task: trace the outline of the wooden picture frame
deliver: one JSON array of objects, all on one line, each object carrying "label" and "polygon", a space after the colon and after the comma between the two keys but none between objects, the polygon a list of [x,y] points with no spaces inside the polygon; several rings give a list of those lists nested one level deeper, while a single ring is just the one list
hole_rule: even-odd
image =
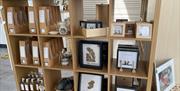
[{"label": "wooden picture frame", "polygon": [[[87,68],[102,69],[103,65],[102,59],[103,57],[102,44],[101,42],[93,41],[89,41],[81,40],[79,44],[79,59],[80,67]],[[85,52],[87,53],[84,53]]]},{"label": "wooden picture frame", "polygon": [[174,59],[171,59],[169,60],[165,63],[156,68],[156,79],[157,91],[170,91],[175,85],[175,78],[174,63]]},{"label": "wooden picture frame", "polygon": [[93,74],[89,73],[79,73],[78,87],[78,91],[90,91],[87,89],[91,89],[91,91],[103,91],[103,87],[101,86],[103,86],[103,82],[104,76],[102,75]]},{"label": "wooden picture frame", "polygon": [[125,25],[127,24],[119,22],[114,22],[116,23],[112,23],[111,36],[120,37],[125,37],[125,30],[126,26]]},{"label": "wooden picture frame", "polygon": [[152,35],[152,24],[150,23],[136,23],[136,27],[137,25],[136,30],[136,38],[144,38],[151,39]]},{"label": "wooden picture frame", "polygon": [[[139,48],[138,50],[137,46],[127,45],[121,45],[123,46],[119,46],[117,50],[117,64],[116,62],[117,68],[130,69],[137,69],[139,57]],[[132,61],[127,61],[127,60],[131,60]],[[122,56],[125,55],[127,56]]]}]

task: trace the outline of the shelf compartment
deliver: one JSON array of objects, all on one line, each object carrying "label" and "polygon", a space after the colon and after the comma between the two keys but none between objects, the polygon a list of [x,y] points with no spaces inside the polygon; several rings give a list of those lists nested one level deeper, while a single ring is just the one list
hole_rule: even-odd
[{"label": "shelf compartment", "polygon": [[[72,74],[71,74],[73,72],[70,71],[65,71],[67,70],[62,71],[58,70],[53,70],[45,69],[44,72],[45,76],[44,74],[45,83],[45,87],[46,91],[56,91],[55,88],[58,84],[58,83],[62,78],[71,77],[74,75]],[[66,76],[64,75],[63,74],[63,73],[67,73]],[[69,73],[69,72],[72,72],[70,74]]]},{"label": "shelf compartment", "polygon": [[123,69],[124,70],[122,72],[120,72],[118,68],[117,70],[115,58],[113,61],[112,59],[112,65],[110,69],[110,75],[112,75],[126,77],[136,78],[143,79],[147,80],[148,78],[148,76],[146,72],[145,67],[147,63],[148,62],[143,61],[139,61],[138,63],[138,67],[136,71],[136,73],[132,73],[132,71],[131,70]]}]

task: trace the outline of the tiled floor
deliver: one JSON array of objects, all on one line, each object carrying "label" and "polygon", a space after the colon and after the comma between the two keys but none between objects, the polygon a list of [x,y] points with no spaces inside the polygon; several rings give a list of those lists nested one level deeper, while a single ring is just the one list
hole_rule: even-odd
[{"label": "tiled floor", "polygon": [[7,49],[3,48],[0,48],[0,91],[16,91],[16,87],[14,78],[13,73],[11,69],[10,62],[7,55]]}]

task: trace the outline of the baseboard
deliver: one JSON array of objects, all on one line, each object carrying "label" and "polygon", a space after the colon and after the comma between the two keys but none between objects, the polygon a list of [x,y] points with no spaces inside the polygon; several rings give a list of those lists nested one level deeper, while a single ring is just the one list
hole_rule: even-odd
[{"label": "baseboard", "polygon": [[5,44],[0,44],[0,48],[7,48],[7,45]]}]

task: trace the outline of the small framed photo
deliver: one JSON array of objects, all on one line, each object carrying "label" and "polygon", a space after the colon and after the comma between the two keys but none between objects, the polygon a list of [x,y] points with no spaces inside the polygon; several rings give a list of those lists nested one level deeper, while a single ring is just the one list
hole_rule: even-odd
[{"label": "small framed photo", "polygon": [[136,34],[136,38],[149,38],[149,40],[152,36],[152,24],[150,23],[137,23],[136,26],[137,24]]},{"label": "small framed photo", "polygon": [[115,22],[117,23],[113,23],[112,25],[111,36],[114,36],[125,37],[125,23]]},{"label": "small framed photo", "polygon": [[91,41],[81,40],[79,44],[79,59],[80,67],[88,68],[92,68],[101,69],[103,65],[102,60],[103,56],[102,53],[103,55],[102,51],[103,53],[102,48],[102,43],[97,41]]},{"label": "small framed photo", "polygon": [[119,46],[117,52],[117,68],[122,68],[135,70],[137,67],[139,56],[139,50],[137,46],[127,46],[121,45],[123,46]]},{"label": "small framed photo", "polygon": [[102,85],[103,87],[103,82],[104,76],[102,75],[91,74],[85,73],[80,73],[79,76],[79,82],[78,91],[103,91]]},{"label": "small framed photo", "polygon": [[80,21],[80,26],[81,28],[90,29],[102,28],[102,21],[94,20],[91,20],[87,21]]},{"label": "small framed photo", "polygon": [[157,91],[170,91],[175,85],[175,80],[174,65],[174,59],[170,59],[170,60],[156,68],[156,77]]},{"label": "small framed photo", "polygon": [[125,36],[128,37],[136,37],[136,23],[134,22],[126,22],[126,23],[125,27],[126,25],[125,32]]}]

